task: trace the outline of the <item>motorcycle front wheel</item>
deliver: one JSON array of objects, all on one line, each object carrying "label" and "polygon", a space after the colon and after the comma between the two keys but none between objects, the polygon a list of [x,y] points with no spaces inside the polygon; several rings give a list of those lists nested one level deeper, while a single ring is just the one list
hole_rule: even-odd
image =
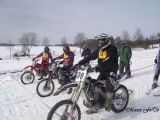
[{"label": "motorcycle front wheel", "polygon": [[46,97],[50,96],[53,92],[55,87],[54,85],[54,81],[53,83],[52,79],[49,79],[48,78],[41,80],[37,85],[37,86],[36,90],[39,96],[42,97]]},{"label": "motorcycle front wheel", "polygon": [[48,114],[47,120],[80,120],[81,118],[81,113],[80,109],[78,105],[73,103],[71,100],[63,100],[59,102],[51,109],[51,110]]},{"label": "motorcycle front wheel", "polygon": [[33,83],[35,79],[35,74],[34,76],[33,72],[29,71],[25,71],[21,76],[21,82],[24,84],[29,84]]}]

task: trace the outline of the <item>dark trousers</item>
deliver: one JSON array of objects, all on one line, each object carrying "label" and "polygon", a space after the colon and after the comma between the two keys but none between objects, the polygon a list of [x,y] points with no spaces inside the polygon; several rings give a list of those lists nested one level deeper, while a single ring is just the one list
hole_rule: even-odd
[{"label": "dark trousers", "polygon": [[124,67],[125,69],[125,73],[126,71],[127,76],[131,76],[130,65],[131,64],[125,64],[124,62],[120,61],[119,73],[121,74],[124,73]]},{"label": "dark trousers", "polygon": [[68,83],[71,83],[70,74],[70,68],[65,67],[61,67],[63,68],[60,68],[58,73],[59,77],[59,83],[62,85],[64,85]]},{"label": "dark trousers", "polygon": [[[106,91],[110,92],[114,92],[114,87],[111,82],[109,78],[110,76],[111,78],[110,73],[109,71],[109,73],[103,72],[101,73],[100,73],[97,79],[98,80],[105,80],[106,82]],[[115,72],[114,74],[116,74]],[[113,76],[112,75],[112,77],[113,77]]]}]

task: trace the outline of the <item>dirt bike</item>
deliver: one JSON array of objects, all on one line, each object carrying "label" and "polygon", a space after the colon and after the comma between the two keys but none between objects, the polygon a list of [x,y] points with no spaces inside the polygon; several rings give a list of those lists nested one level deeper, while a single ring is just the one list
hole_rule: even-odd
[{"label": "dirt bike", "polygon": [[[71,98],[69,99],[63,100],[54,105],[54,106],[50,111],[48,114],[47,120],[54,120],[58,119],[63,120],[80,120],[81,118],[81,112],[80,108],[78,104],[78,100],[79,100],[81,94],[83,93],[84,97],[83,98],[83,104],[88,108],[94,108],[98,110],[104,108],[104,101],[105,101],[104,97],[105,93],[103,90],[105,89],[104,87],[106,83],[105,80],[98,80],[92,79],[89,75],[89,73],[93,72],[95,70],[89,65],[82,65],[84,66],[80,66],[77,72],[76,78],[74,83],[67,84],[57,91],[56,91],[54,95],[57,95],[69,88],[74,87],[74,89],[72,92]],[[118,76],[114,76],[113,78],[112,74],[109,78],[110,81],[114,87],[114,91],[111,104],[111,110],[117,113],[124,111],[126,107],[128,104],[129,97],[129,93],[127,89],[124,85],[119,84],[118,78],[119,79],[122,77]],[[93,97],[90,93],[94,93],[96,100],[94,100],[94,105],[93,102]]]},{"label": "dirt bike", "polygon": [[[35,59],[32,63],[32,65],[29,65],[25,67],[23,71],[24,71],[21,76],[21,82],[24,84],[30,84],[34,82],[35,78],[35,73],[37,76],[41,76],[43,74],[40,68],[41,66],[42,65],[38,63],[39,59]],[[50,75],[49,74],[48,70],[47,70],[44,76]],[[52,63],[50,63],[49,68],[51,64]]]},{"label": "dirt bike", "polygon": [[[61,66],[62,62],[60,61],[56,61],[52,64],[54,64],[54,67],[52,67],[56,69],[52,69],[49,73],[50,73],[48,77],[49,78],[46,78],[40,81],[37,85],[37,86],[36,90],[39,96],[42,97],[47,97],[51,95],[53,93],[54,89],[54,85],[53,78],[57,78],[60,85],[63,85],[67,83],[62,82],[62,79],[64,78],[61,78],[66,76],[73,80],[74,79],[73,76],[75,75],[71,70],[71,73],[65,72],[62,70],[61,71]],[[64,73],[60,73],[61,72],[62,72]],[[63,74],[63,76],[61,75]]]},{"label": "dirt bike", "polygon": [[21,82],[24,84],[29,84],[33,83],[35,79],[35,75],[34,72],[38,75],[40,75],[40,66],[42,66],[38,63],[39,59],[35,59],[32,63],[32,65],[29,65],[25,67],[23,71],[24,71],[21,76]]}]

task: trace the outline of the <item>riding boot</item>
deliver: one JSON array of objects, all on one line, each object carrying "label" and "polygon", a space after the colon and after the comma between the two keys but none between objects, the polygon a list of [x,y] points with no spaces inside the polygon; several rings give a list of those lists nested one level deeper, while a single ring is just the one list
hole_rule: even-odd
[{"label": "riding boot", "polygon": [[107,92],[105,97],[105,101],[104,106],[106,111],[110,111],[111,110],[111,106],[113,94],[112,92]]},{"label": "riding boot", "polygon": [[156,88],[158,86],[157,82],[159,81],[155,80],[154,80],[152,85],[152,89]]},{"label": "riding boot", "polygon": [[41,76],[41,77],[37,79],[39,80],[43,79],[43,76]]},{"label": "riding boot", "polygon": [[98,110],[94,109],[95,108],[91,108],[85,111],[87,112],[84,113],[89,114],[98,113]]}]

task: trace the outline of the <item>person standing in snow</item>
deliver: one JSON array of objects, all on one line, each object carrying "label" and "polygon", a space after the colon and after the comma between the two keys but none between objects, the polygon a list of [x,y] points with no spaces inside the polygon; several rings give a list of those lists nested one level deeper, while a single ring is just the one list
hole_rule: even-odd
[{"label": "person standing in snow", "polygon": [[125,67],[125,71],[127,75],[126,79],[127,78],[131,77],[130,64],[130,60],[132,56],[132,52],[130,47],[129,47],[127,42],[126,41],[122,42],[122,44],[123,45],[119,50],[118,55],[120,58],[119,72],[120,74],[124,73],[124,69]]},{"label": "person standing in snow", "polygon": [[154,75],[152,87],[153,89],[157,87],[158,86],[157,82],[158,84],[158,80],[160,72],[160,46],[156,57],[154,61],[156,65],[155,70],[155,74]]}]

